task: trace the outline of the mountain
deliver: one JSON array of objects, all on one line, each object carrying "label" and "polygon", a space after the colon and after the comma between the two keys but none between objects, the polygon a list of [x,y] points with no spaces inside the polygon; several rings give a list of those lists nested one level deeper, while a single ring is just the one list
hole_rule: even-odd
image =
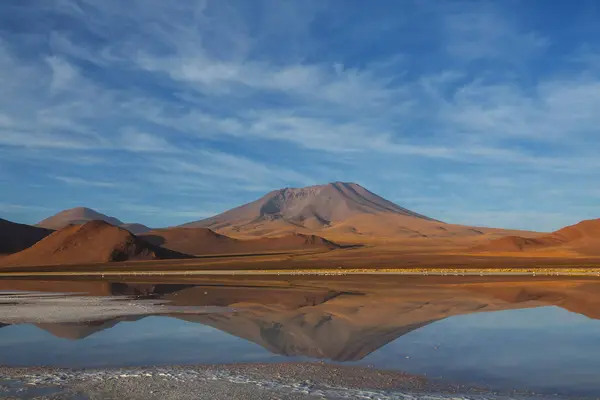
[{"label": "mountain", "polygon": [[546,254],[550,253],[555,254],[583,255],[584,256],[600,256],[600,219],[582,221],[574,225],[563,228],[550,234],[532,238],[520,236],[508,236],[494,240],[473,249],[476,252],[496,253],[515,252]]},{"label": "mountain", "polygon": [[94,321],[55,323],[38,323],[34,325],[50,333],[56,337],[74,341],[83,339],[96,333],[108,329],[112,328],[121,322],[133,322],[141,319],[145,316],[125,316],[106,320]]},{"label": "mountain", "polygon": [[186,255],[178,253],[152,245],[138,238],[127,231],[103,221],[93,221],[80,225],[70,225],[53,233],[31,247],[22,251],[0,259],[1,264],[7,266],[31,266],[100,263],[133,260],[144,260],[182,258],[191,257]]},{"label": "mountain", "polygon": [[92,221],[104,221],[114,226],[117,226],[127,230],[135,235],[148,232],[152,229],[142,224],[134,223],[124,223],[118,219],[98,212],[92,209],[83,207],[78,207],[71,209],[65,210],[38,223],[36,226],[56,230],[61,229],[69,225],[80,225]]},{"label": "mountain", "polygon": [[0,254],[9,254],[21,251],[33,245],[52,233],[52,230],[28,225],[15,223],[0,218]]},{"label": "mountain", "polygon": [[180,227],[155,230],[138,236],[151,244],[187,254],[198,255],[215,254],[250,253],[311,249],[335,249],[341,246],[315,235],[289,234],[279,237],[244,240],[235,239],[217,233],[207,228],[188,228]]},{"label": "mountain", "polygon": [[188,227],[209,227],[220,228],[241,222],[283,220],[295,225],[310,227],[324,227],[336,222],[344,221],[355,215],[366,214],[390,213],[428,220],[432,219],[403,208],[367,190],[358,184],[352,183],[335,182],[325,185],[314,186],[303,188],[287,188],[273,191],[253,202],[238,207],[214,217],[184,225]]},{"label": "mountain", "polygon": [[300,188],[287,188],[271,192],[259,199],[210,218],[186,224],[182,227],[199,228],[208,228],[225,235],[238,238],[251,238],[269,236],[279,236],[290,233],[315,234],[334,241],[351,243],[412,238],[423,238],[474,237],[488,234],[496,236],[506,236],[512,231],[447,224],[399,206],[354,183],[335,182],[330,184]]},{"label": "mountain", "polygon": [[95,220],[104,221],[112,225],[117,226],[123,225],[123,222],[116,218],[105,215],[91,209],[83,207],[79,207],[71,209],[65,210],[38,223],[37,226],[49,229],[58,230],[70,225],[80,225]]}]

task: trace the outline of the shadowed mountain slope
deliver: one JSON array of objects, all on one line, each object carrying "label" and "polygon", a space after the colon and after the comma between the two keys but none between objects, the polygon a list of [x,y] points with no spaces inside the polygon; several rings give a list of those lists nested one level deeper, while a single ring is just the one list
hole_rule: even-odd
[{"label": "shadowed mountain slope", "polygon": [[15,223],[0,218],[0,254],[9,254],[21,251],[33,245],[52,233],[52,230],[28,225]]},{"label": "shadowed mountain slope", "polygon": [[136,223],[126,223],[118,226],[121,228],[127,230],[131,233],[135,235],[138,235],[146,233],[151,231],[152,229],[142,224]]}]

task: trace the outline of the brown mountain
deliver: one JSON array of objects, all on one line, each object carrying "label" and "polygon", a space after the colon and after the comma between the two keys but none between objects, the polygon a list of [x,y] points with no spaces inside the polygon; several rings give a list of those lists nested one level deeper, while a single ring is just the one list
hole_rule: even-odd
[{"label": "brown mountain", "polygon": [[378,196],[357,184],[336,182],[325,185],[314,186],[303,188],[287,188],[273,191],[253,202],[243,205],[211,218],[186,224],[187,227],[206,227],[218,229],[233,225],[263,221],[263,222],[281,220],[293,225],[314,228],[320,228],[329,226],[337,222],[344,221],[355,215],[366,214],[391,213],[427,220],[431,219],[401,207]]},{"label": "brown mountain", "polygon": [[152,245],[138,238],[127,231],[103,221],[92,221],[81,225],[71,225],[53,233],[30,248],[6,257],[0,260],[1,265],[9,266],[79,264],[101,263],[118,261],[181,258],[190,257],[183,254],[178,253]]},{"label": "brown mountain", "polygon": [[78,207],[62,211],[38,223],[37,226],[55,230],[61,229],[69,225],[80,225],[92,221],[104,221],[114,226],[117,226],[127,230],[134,234],[146,233],[152,229],[144,225],[135,223],[124,223],[118,219],[98,212],[92,209],[84,207]]},{"label": "brown mountain", "polygon": [[184,227],[201,227],[208,228],[231,237],[246,238],[283,235],[291,232],[323,236],[334,241],[345,241],[351,243],[412,238],[437,238],[476,237],[486,234],[506,236],[514,231],[447,224],[399,206],[381,197],[354,183],[335,182],[330,184],[300,188],[287,188],[271,192],[257,200],[204,220],[188,223]]},{"label": "brown mountain", "polygon": [[152,231],[139,236],[151,244],[187,254],[200,255],[212,254],[253,253],[269,251],[282,251],[308,249],[334,249],[340,246],[323,238],[313,235],[289,234],[279,237],[242,240],[235,239],[217,233],[207,228],[190,228],[180,227]]},{"label": "brown mountain", "polygon": [[31,226],[29,225],[14,223],[0,218],[0,254],[12,254],[23,250],[33,245],[52,233],[52,230]]},{"label": "brown mountain", "polygon": [[510,236],[497,239],[483,245],[476,247],[473,251],[480,252],[496,253],[513,252],[538,253],[543,255],[548,253],[555,254],[593,256],[600,256],[600,219],[587,220],[571,226],[566,227],[550,234],[531,238],[519,236]]}]

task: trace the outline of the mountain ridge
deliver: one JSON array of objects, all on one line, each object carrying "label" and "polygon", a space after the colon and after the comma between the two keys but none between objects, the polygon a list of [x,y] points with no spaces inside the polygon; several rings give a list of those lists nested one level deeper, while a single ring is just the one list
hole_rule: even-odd
[{"label": "mountain ridge", "polygon": [[0,218],[0,254],[9,254],[19,252],[33,245],[46,237],[52,233],[52,230],[40,227],[17,223]]},{"label": "mountain ridge", "polygon": [[193,258],[188,255],[179,253],[156,246],[140,239],[126,230],[112,225],[104,221],[96,220],[80,225],[71,225],[54,232],[27,249],[0,259],[0,264],[4,266],[38,266],[103,263],[120,261],[183,258]]},{"label": "mountain ridge", "polygon": [[586,256],[600,256],[600,219],[591,219],[582,221],[573,225],[567,226],[549,234],[533,238],[513,235],[500,238],[474,248],[474,252],[498,253],[509,252],[514,252],[531,253],[535,252],[543,254],[550,252],[558,253],[559,252],[574,253]]}]

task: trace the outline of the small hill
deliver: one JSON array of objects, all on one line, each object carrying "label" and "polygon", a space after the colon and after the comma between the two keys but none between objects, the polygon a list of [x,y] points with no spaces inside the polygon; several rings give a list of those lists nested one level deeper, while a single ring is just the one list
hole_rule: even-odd
[{"label": "small hill", "polygon": [[509,252],[533,252],[575,254],[589,256],[600,256],[600,219],[582,221],[577,224],[563,228],[550,234],[534,238],[530,238],[518,236],[508,236],[494,240],[473,249],[476,252],[500,253]]},{"label": "small hill", "polygon": [[547,248],[550,244],[541,238],[529,238],[517,236],[508,236],[493,240],[474,249],[475,251],[496,252],[519,252]]},{"label": "small hill", "polygon": [[314,235],[310,235],[295,233],[294,233],[276,237],[270,237],[241,241],[248,250],[249,253],[251,249],[257,249],[261,251],[278,251],[304,249],[325,249],[332,250],[340,248],[341,246],[320,236]]},{"label": "small hill", "polygon": [[292,234],[276,237],[245,240],[234,239],[217,233],[207,228],[186,228],[181,227],[155,230],[139,236],[151,244],[187,254],[200,255],[214,254],[253,253],[269,251],[283,251],[307,249],[334,249],[340,246],[321,237],[312,235]]},{"label": "small hill", "polygon": [[232,253],[236,252],[239,241],[217,233],[207,228],[168,228],[166,229],[159,229],[148,232],[139,236],[142,239],[153,245],[188,254],[198,255],[207,254],[217,254]]},{"label": "small hill", "polygon": [[80,225],[92,221],[103,221],[115,226],[123,225],[123,222],[116,218],[105,215],[91,209],[83,207],[79,207],[62,211],[55,215],[43,220],[37,224],[37,226],[49,229],[58,230],[68,226],[69,225]]},{"label": "small hill", "polygon": [[53,233],[30,248],[1,259],[0,263],[5,266],[33,266],[101,263],[134,260],[143,260],[185,258],[189,256],[149,244],[145,241],[140,239],[123,229],[111,225],[103,221],[92,221],[81,225],[71,225]]},{"label": "small hill", "polygon": [[119,225],[120,228],[128,230],[131,234],[137,235],[145,233],[150,232],[152,229],[142,224],[136,223],[127,223]]},{"label": "small hill", "polygon": [[12,254],[23,250],[33,245],[52,233],[52,230],[32,226],[28,225],[15,223],[7,220],[0,219],[0,254]]}]

